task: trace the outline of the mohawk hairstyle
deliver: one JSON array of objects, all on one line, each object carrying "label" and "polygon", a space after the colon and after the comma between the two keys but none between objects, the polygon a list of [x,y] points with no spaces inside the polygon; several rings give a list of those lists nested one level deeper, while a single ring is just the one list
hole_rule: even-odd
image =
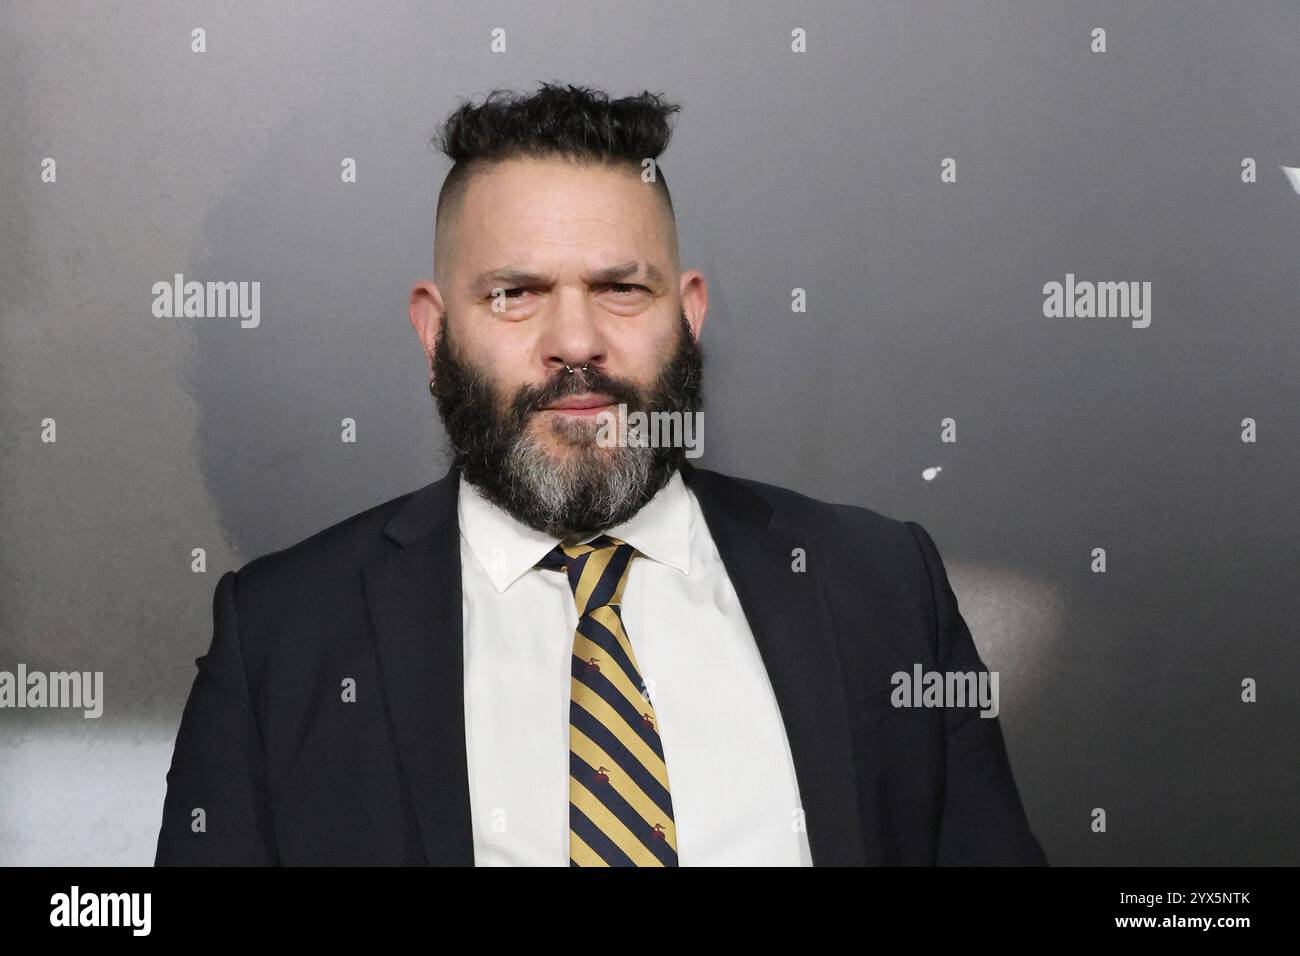
[{"label": "mohawk hairstyle", "polygon": [[[464,103],[448,117],[433,144],[454,162],[440,190],[436,213],[440,222],[446,210],[453,211],[463,196],[470,178],[478,169],[511,158],[563,158],[579,164],[628,165],[640,173],[644,159],[657,159],[667,147],[672,133],[668,118],[682,108],[647,91],[612,101],[603,91],[577,86],[543,82],[536,92],[526,95],[496,89],[486,95],[482,104]],[[672,199],[661,169],[656,168],[654,185],[673,218]]]}]

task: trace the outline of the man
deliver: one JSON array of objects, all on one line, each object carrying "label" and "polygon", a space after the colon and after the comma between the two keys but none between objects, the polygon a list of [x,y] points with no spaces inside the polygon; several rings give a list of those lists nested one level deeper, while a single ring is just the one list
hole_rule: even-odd
[{"label": "man", "polygon": [[1022,809],[997,720],[968,707],[895,708],[895,673],[985,672],[931,539],[919,525],[691,466],[682,441],[611,440],[610,421],[638,412],[692,417],[701,409],[700,329],[707,311],[706,281],[697,270],[681,272],[672,204],[657,159],[667,146],[672,106],[649,94],[613,101],[596,91],[545,84],[531,97],[494,93],[448,118],[440,144],[454,163],[438,201],[433,281],[414,286],[409,316],[428,356],[430,386],[455,456],[444,478],[223,576],[215,590],[215,633],[185,708],[169,775],[157,864],[423,864],[622,865],[1045,864]]}]

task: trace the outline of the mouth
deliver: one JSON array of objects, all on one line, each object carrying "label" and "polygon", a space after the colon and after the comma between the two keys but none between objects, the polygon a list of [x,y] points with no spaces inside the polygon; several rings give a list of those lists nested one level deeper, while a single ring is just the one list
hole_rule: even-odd
[{"label": "mouth", "polygon": [[600,393],[582,393],[580,394],[567,396],[549,405],[543,407],[541,411],[548,411],[570,416],[594,416],[603,411],[612,409],[614,402],[610,396]]}]

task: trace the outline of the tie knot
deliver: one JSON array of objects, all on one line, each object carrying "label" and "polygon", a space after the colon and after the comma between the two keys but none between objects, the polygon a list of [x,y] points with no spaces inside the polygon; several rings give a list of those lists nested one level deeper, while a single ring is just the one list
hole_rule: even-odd
[{"label": "tie knot", "polygon": [[555,570],[565,570],[578,607],[580,616],[601,607],[621,603],[622,593],[635,551],[633,546],[616,538],[603,534],[589,542],[566,546],[558,544],[537,563],[539,567]]},{"label": "tie knot", "polygon": [[588,542],[565,546],[560,542],[538,562],[538,566],[550,569],[562,569],[576,561],[581,561],[594,552],[603,552],[634,551],[632,546],[616,538],[603,534]]}]

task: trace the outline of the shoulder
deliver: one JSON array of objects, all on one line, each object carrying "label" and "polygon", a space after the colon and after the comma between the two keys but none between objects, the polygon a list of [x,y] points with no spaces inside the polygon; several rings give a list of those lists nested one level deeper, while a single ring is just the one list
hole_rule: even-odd
[{"label": "shoulder", "polygon": [[420,492],[412,491],[356,513],[283,548],[258,556],[242,565],[235,573],[242,600],[255,600],[258,595],[274,595],[278,601],[288,598],[296,591],[317,593],[359,580],[359,571],[368,563],[395,549],[396,545],[385,536],[385,528]]},{"label": "shoulder", "polygon": [[[770,510],[769,527],[834,543],[855,551],[892,552],[899,551],[916,556],[927,545],[933,546],[928,536],[917,522],[887,515],[864,505],[826,501],[793,489],[757,480],[695,468],[689,482],[698,495],[704,494],[712,503],[729,502],[742,509],[747,508],[757,517],[759,506]],[[752,496],[751,503],[737,502],[739,496]]]},{"label": "shoulder", "polygon": [[[915,659],[916,647],[926,647],[937,654],[934,642],[942,610],[950,618],[954,598],[942,560],[932,539],[920,523],[887,515],[864,505],[826,501],[788,488],[751,479],[699,472],[698,485],[704,499],[700,502],[707,521],[709,508],[724,508],[762,523],[780,547],[804,549],[808,570],[817,579],[833,613],[852,631],[864,620],[879,622],[907,659]],[[919,635],[930,644],[913,646],[908,635]],[[726,504],[746,498],[749,503]]]},{"label": "shoulder", "polygon": [[689,482],[709,522],[709,512],[723,509],[754,521],[775,534],[785,547],[804,549],[810,568],[818,568],[818,577],[838,599],[850,602],[869,600],[880,606],[905,607],[929,617],[939,599],[950,587],[945,568],[932,538],[918,522],[887,515],[864,505],[826,501],[798,491],[769,483],[695,468]]}]

